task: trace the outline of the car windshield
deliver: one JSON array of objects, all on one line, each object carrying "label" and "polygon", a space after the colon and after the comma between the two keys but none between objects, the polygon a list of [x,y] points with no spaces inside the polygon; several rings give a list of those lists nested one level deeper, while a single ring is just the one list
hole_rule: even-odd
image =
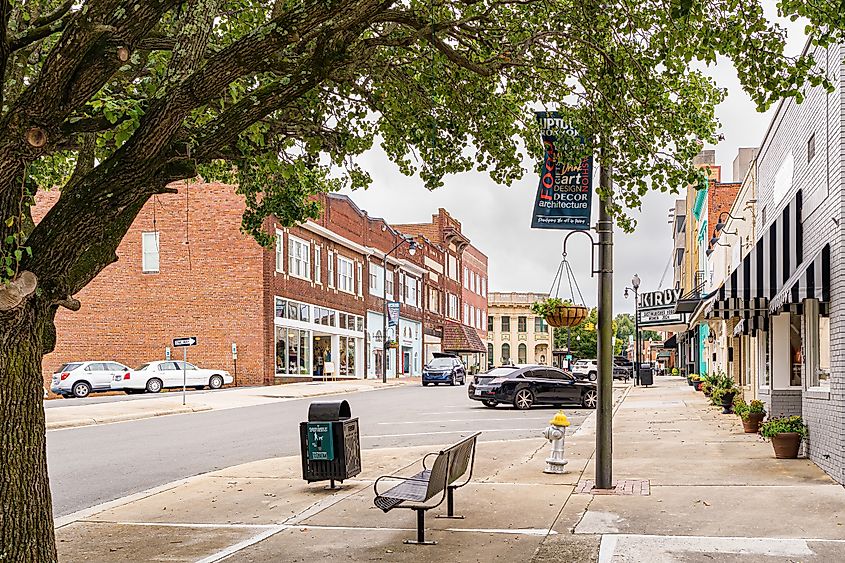
[{"label": "car windshield", "polygon": [[428,363],[426,367],[432,369],[439,369],[452,368],[454,359],[449,358],[435,358]]},{"label": "car windshield", "polygon": [[147,363],[142,365],[135,371],[142,371],[149,367],[151,363]]}]

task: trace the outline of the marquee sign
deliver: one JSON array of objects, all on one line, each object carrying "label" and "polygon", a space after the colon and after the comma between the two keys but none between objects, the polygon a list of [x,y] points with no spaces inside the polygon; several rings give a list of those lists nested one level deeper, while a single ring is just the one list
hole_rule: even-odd
[{"label": "marquee sign", "polygon": [[684,322],[684,315],[675,312],[676,305],[681,295],[681,289],[669,289],[658,291],[639,294],[639,321],[640,327],[657,326],[671,324],[679,324]]}]

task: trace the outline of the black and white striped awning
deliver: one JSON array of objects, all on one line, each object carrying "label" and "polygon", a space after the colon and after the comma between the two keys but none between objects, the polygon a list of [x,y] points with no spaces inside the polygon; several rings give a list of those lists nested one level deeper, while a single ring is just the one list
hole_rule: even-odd
[{"label": "black and white striped awning", "polygon": [[733,335],[735,337],[742,335],[746,335],[746,336],[755,334],[759,330],[768,330],[768,317],[761,315],[741,319],[734,328]]},{"label": "black and white striped awning", "polygon": [[803,259],[803,229],[801,220],[802,200],[802,193],[799,189],[795,196],[770,225],[737,267],[733,270],[719,289],[708,318],[730,319],[737,318],[750,319],[759,316],[765,317],[769,311],[769,301],[788,280],[790,275]]},{"label": "black and white striped awning", "polygon": [[[770,302],[770,312],[776,312],[783,309],[793,309],[789,306],[799,306],[804,299],[813,298],[817,299],[822,303],[830,303],[830,284],[831,252],[830,245],[826,244],[811,260],[801,264],[787,281],[783,285],[781,289]],[[801,311],[795,308],[795,312]]]}]

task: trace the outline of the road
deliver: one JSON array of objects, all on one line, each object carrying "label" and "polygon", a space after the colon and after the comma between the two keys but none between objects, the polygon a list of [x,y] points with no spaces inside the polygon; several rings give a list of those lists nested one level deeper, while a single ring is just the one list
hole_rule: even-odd
[{"label": "road", "polygon": [[[298,423],[307,418],[308,406],[313,398],[255,406],[51,431],[47,433],[48,460],[55,516],[63,516],[91,506],[183,478],[251,461],[299,453]],[[445,445],[470,432],[482,431],[481,441],[538,437],[555,409],[550,407],[523,411],[501,406],[491,409],[467,398],[466,387],[433,387],[409,386],[321,398],[317,400],[349,400],[353,416],[359,417],[363,449],[419,445]],[[592,411],[574,407],[565,409],[574,427],[579,425]]]}]

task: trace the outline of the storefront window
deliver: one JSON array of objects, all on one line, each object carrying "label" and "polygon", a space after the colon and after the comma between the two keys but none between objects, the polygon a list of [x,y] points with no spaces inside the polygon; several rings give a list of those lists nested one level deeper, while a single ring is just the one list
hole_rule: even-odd
[{"label": "storefront window", "polygon": [[770,379],[771,375],[770,362],[770,343],[769,332],[765,331],[760,331],[756,340],[759,357],[758,363],[759,375],[759,381],[760,387],[766,389],[770,388]]},{"label": "storefront window", "polygon": [[790,314],[790,357],[791,361],[790,378],[790,386],[801,386],[801,378],[803,362],[802,340],[801,329],[801,315]]},{"label": "storefront window", "polygon": [[277,375],[308,375],[310,363],[310,331],[276,327],[275,332],[276,349],[275,354]]},{"label": "storefront window", "polygon": [[339,374],[342,376],[354,376],[357,354],[356,339],[351,337],[339,336]]},{"label": "storefront window", "polygon": [[830,388],[830,372],[831,368],[830,357],[830,317],[819,317],[819,355],[818,386]]}]

